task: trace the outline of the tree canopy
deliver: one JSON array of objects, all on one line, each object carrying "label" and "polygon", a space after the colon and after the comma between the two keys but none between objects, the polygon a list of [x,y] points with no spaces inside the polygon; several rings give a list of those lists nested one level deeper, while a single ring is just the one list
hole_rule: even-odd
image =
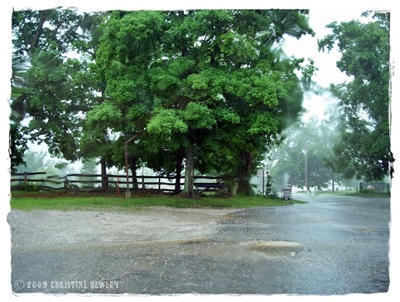
[{"label": "tree canopy", "polygon": [[[340,108],[342,115],[341,140],[335,147],[334,151],[338,161],[344,162],[346,168],[342,171],[346,177],[354,176],[368,180],[379,180],[389,174],[390,165],[394,160],[390,147],[390,136],[389,111],[390,93],[389,89],[390,79],[390,67],[389,63],[390,47],[389,27],[390,23],[389,14],[385,13],[374,13],[372,21],[367,22],[355,21],[329,24],[327,27],[332,29],[332,33],[319,41],[319,49],[329,51],[336,47],[342,55],[336,66],[350,77],[350,81],[337,85],[331,85],[331,91],[340,101]],[[364,16],[371,16],[371,13],[365,13]]]},{"label": "tree canopy", "polygon": [[[144,164],[161,172],[174,173],[180,177],[182,169],[186,168],[184,194],[190,198],[193,194],[193,175],[197,172],[217,175],[239,182],[239,189],[246,194],[251,194],[250,178],[267,150],[281,141],[280,133],[298,118],[302,110],[303,86],[296,72],[303,71],[309,77],[310,68],[304,66],[303,58],[281,58],[274,49],[287,34],[297,38],[313,32],[306,21],[307,10],[206,10],[174,11],[114,11],[81,16],[72,10],[31,11],[13,12],[13,25],[15,57],[21,64],[14,64],[12,108],[16,114],[13,142],[17,147],[22,118],[28,116],[32,119],[25,132],[31,140],[48,143],[51,153],[70,159],[100,157],[104,166],[126,166],[128,159],[133,174],[138,164]],[[73,59],[66,56],[72,49],[85,55],[84,59]],[[21,66],[25,67],[24,73],[18,73]]]},{"label": "tree canopy", "polygon": [[[11,107],[12,111],[10,132],[11,136],[12,169],[23,162],[22,155],[27,148],[26,144],[28,139],[39,143],[44,142],[48,144],[50,153],[56,156],[62,156],[69,160],[77,160],[76,151],[78,147],[79,127],[81,120],[79,114],[87,110],[93,86],[88,79],[87,65],[81,60],[70,58],[66,55],[73,51],[79,51],[84,42],[88,37],[85,30],[88,22],[84,15],[80,15],[73,9],[59,9],[54,9],[38,11],[30,10],[14,11],[12,17],[13,51],[13,65]],[[20,123],[25,117],[30,120],[28,126],[24,126]]]},{"label": "tree canopy", "polygon": [[[294,71],[300,69],[302,60],[290,59],[281,61],[272,54],[270,42],[260,38],[263,30],[276,29],[276,42],[286,33],[298,36],[312,32],[306,23],[289,22],[286,29],[279,21],[286,16],[306,20],[300,11],[248,11],[226,10],[201,10],[161,12],[152,11],[122,12],[113,12],[105,25],[105,32],[100,44],[97,65],[104,71],[106,84],[106,101],[92,110],[103,113],[96,116],[105,124],[128,137],[136,132],[141,132],[135,152],[142,157],[147,156],[139,149],[146,146],[146,140],[151,142],[151,147],[146,152],[160,155],[148,157],[150,162],[157,158],[159,168],[170,162],[162,154],[175,154],[174,158],[185,159],[186,175],[185,191],[188,196],[192,195],[194,169],[207,173],[221,173],[238,179],[244,191],[249,194],[249,179],[267,146],[276,142],[281,131],[288,125],[288,121],[296,119],[301,111],[302,93],[300,81]],[[107,117],[108,112],[113,112],[114,119]],[[170,166],[176,169],[181,163]],[[119,126],[110,125],[119,121]],[[219,155],[211,158],[210,154]]]}]

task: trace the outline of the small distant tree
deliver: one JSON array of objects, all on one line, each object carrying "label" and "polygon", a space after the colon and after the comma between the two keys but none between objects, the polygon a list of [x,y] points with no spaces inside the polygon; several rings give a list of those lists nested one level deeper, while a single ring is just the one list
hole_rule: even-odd
[{"label": "small distant tree", "polygon": [[[315,118],[311,118],[307,123],[300,123],[293,127],[288,129],[284,134],[285,138],[282,145],[271,151],[270,155],[274,163],[271,172],[275,179],[289,178],[289,183],[301,187],[305,186],[308,191],[310,187],[316,187],[320,188],[325,187],[328,181],[332,180],[332,172],[338,160],[335,158],[332,150],[337,139],[337,134],[334,128],[329,122],[319,121]],[[280,183],[285,184],[282,179]]]},{"label": "small distant tree", "polygon": [[267,197],[271,197],[275,195],[274,194],[272,187],[273,181],[272,175],[271,177],[270,173],[267,173],[267,177],[265,178],[267,178],[265,190],[266,194]]},{"label": "small distant tree", "polygon": [[[97,172],[98,160],[94,158],[86,158],[88,159],[84,159],[82,163],[83,163],[82,167],[80,171],[81,174],[85,174],[88,175],[93,174],[93,175],[97,174]],[[84,187],[94,187],[94,185],[92,184],[85,184],[81,186]],[[91,180],[92,178],[85,177],[81,177],[81,180],[85,181],[86,180]]]},{"label": "small distant tree", "polygon": [[24,163],[16,167],[16,169],[15,169],[17,173],[32,172],[42,172],[47,170],[49,161],[46,159],[47,153],[43,151],[38,152],[30,150],[29,150],[27,151],[26,151],[23,157],[23,161]]}]

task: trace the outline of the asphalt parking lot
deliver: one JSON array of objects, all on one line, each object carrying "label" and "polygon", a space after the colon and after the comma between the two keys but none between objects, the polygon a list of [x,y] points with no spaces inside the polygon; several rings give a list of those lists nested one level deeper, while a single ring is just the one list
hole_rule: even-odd
[{"label": "asphalt parking lot", "polygon": [[329,196],[312,197],[298,194],[297,199],[304,199],[308,203],[276,207],[265,207],[246,209],[198,209],[146,208],[130,212],[102,211],[11,211],[8,217],[12,238],[12,289],[17,296],[26,293],[87,293],[156,295],[177,294],[254,294],[261,295],[284,294],[307,295],[342,295],[354,293],[385,293],[390,287],[389,272],[390,200],[383,198],[369,198]]}]

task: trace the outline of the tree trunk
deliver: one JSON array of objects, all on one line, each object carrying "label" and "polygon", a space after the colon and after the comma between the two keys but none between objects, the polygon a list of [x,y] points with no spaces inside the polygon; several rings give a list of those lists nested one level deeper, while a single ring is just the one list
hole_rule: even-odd
[{"label": "tree trunk", "polygon": [[179,194],[181,190],[180,186],[181,184],[181,180],[182,164],[184,157],[184,155],[182,151],[180,150],[178,150],[176,154],[176,174],[175,183],[174,194]]},{"label": "tree trunk", "polygon": [[[128,154],[128,144],[133,140],[138,137],[141,133],[139,132],[137,133],[136,133],[128,139],[125,141],[124,148],[125,165],[126,177],[126,184],[127,186],[126,197],[130,197],[129,184],[129,173]],[[136,167],[136,164],[135,165]],[[136,172],[136,169],[135,170]]]},{"label": "tree trunk", "polygon": [[31,59],[39,43],[39,39],[43,31],[43,26],[46,20],[46,12],[44,11],[39,12],[40,16],[39,24],[38,24],[36,32],[30,44],[30,49],[29,51]]},{"label": "tree trunk", "polygon": [[108,179],[107,172],[106,161],[105,159],[101,159],[101,169],[102,187],[103,191],[108,192],[109,187],[108,186]]},{"label": "tree trunk", "polygon": [[251,181],[252,163],[252,153],[247,151],[242,151],[241,154],[241,161],[239,169],[238,180],[238,190],[237,188],[238,193],[246,196],[250,196],[254,194],[254,193],[251,186],[250,179]]},{"label": "tree trunk", "polygon": [[186,197],[191,198],[195,197],[194,196],[194,148],[194,144],[190,142],[187,151],[186,161],[185,174],[185,184],[183,193],[184,193]]},{"label": "tree trunk", "polygon": [[132,176],[132,188],[133,190],[137,190],[138,188],[137,175],[136,171],[137,167],[137,160],[135,156],[134,156],[130,158],[130,165]]}]

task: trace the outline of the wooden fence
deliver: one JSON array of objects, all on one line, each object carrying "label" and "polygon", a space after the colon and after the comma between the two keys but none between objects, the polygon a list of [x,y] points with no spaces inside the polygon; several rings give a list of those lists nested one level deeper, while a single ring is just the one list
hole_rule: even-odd
[{"label": "wooden fence", "polygon": [[[107,183],[108,190],[112,191],[123,192],[127,190],[127,179],[126,175],[120,175],[108,174],[104,177],[99,174],[69,174],[64,176],[50,175],[48,177],[46,172],[28,172],[24,173],[11,174],[11,190],[53,190],[76,191],[103,191],[104,189],[102,185],[104,181]],[[151,190],[159,192],[165,192],[169,193],[174,192],[176,177],[169,177],[156,175],[152,176],[139,175],[134,179],[132,175],[128,175],[129,189],[133,190],[134,186],[140,190]],[[218,190],[226,187],[221,178],[206,176],[195,176],[195,181],[194,185],[197,190]],[[183,189],[184,177],[180,178],[180,189]]]}]

